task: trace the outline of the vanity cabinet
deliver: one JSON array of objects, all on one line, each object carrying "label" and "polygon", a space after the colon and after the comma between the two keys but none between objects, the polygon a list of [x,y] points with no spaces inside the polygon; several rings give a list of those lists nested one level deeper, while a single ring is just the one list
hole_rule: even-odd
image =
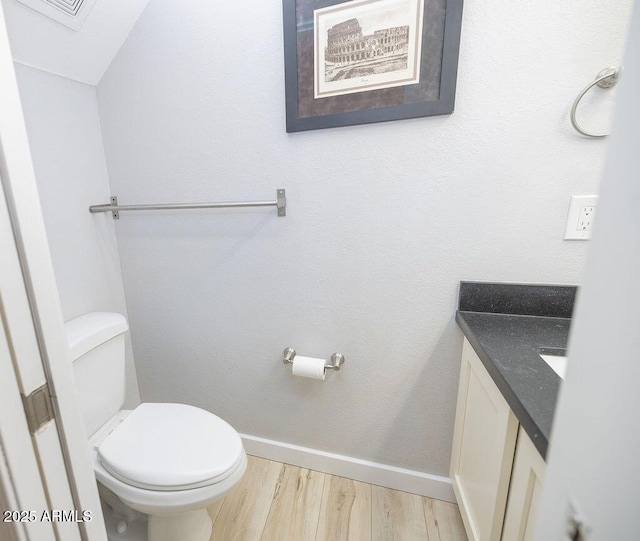
[{"label": "vanity cabinet", "polygon": [[454,433],[451,467],[451,479],[465,527],[470,541],[500,541],[505,512],[519,424],[515,416],[470,344],[465,338],[463,350]]},{"label": "vanity cabinet", "polygon": [[453,487],[468,537],[470,541],[525,541],[530,538],[539,494],[541,490],[545,463],[519,422],[469,342],[465,338],[463,348],[450,473]]}]

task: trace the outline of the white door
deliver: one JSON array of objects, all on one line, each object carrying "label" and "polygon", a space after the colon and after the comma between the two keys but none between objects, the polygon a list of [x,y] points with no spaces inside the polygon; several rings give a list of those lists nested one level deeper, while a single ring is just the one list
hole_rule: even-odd
[{"label": "white door", "polygon": [[[40,361],[37,342],[33,333],[28,306],[23,304],[25,292],[3,191],[0,191],[0,290],[0,312],[2,319],[0,330],[0,444],[2,455],[0,466],[0,484],[3,490],[0,494],[3,540],[5,531],[18,539],[38,539],[55,539],[54,523],[41,520],[44,511],[49,509],[49,500],[44,480],[40,474],[40,464],[38,458],[38,440],[52,431],[51,426],[46,426],[32,438],[20,395],[25,387],[30,388],[45,382],[42,365],[31,367],[31,379],[26,375],[22,386],[15,368],[21,358]],[[67,484],[66,492],[71,495]]]},{"label": "white door", "polygon": [[[61,311],[39,203],[19,97],[2,9],[0,5],[0,422],[0,538],[24,540],[103,541],[106,535],[95,481],[73,388],[72,370],[65,338]],[[37,415],[26,415],[30,405]]]}]

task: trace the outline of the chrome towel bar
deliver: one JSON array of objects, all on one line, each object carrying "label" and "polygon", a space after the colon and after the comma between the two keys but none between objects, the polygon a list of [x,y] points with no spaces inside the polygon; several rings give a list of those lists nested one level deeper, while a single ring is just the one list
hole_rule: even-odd
[{"label": "chrome towel bar", "polygon": [[110,204],[96,205],[89,206],[90,213],[112,212],[113,219],[119,219],[119,212],[124,211],[168,210],[204,209],[209,208],[253,207],[275,206],[277,209],[277,216],[282,217],[286,216],[286,193],[285,189],[278,189],[276,199],[272,201],[229,202],[225,202],[182,204],[155,204],[133,205],[119,205],[116,197],[112,195]]},{"label": "chrome towel bar", "polygon": [[582,90],[575,100],[572,106],[570,116],[571,122],[574,129],[584,136],[594,138],[602,138],[608,136],[608,133],[596,134],[588,132],[581,128],[577,121],[576,116],[578,106],[581,100],[588,91],[596,85],[601,88],[606,89],[613,87],[618,81],[622,71],[622,67],[618,68],[609,67],[599,72],[594,80]]}]

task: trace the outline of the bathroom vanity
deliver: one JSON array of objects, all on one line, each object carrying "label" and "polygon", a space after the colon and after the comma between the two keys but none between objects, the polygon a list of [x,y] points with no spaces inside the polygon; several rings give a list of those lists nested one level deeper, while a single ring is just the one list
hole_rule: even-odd
[{"label": "bathroom vanity", "polygon": [[561,378],[539,354],[565,351],[577,287],[571,286],[548,286],[462,282],[456,320],[465,335],[462,356],[451,464],[451,480],[469,540],[517,541],[530,539],[546,467],[545,459]]}]

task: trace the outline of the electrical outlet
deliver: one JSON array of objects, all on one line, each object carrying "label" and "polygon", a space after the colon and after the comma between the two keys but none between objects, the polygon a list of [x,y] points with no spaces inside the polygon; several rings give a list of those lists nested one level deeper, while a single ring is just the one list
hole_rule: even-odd
[{"label": "electrical outlet", "polygon": [[571,198],[564,237],[565,240],[587,240],[591,238],[591,232],[593,227],[595,212],[598,201],[598,195],[588,195],[584,196],[572,196]]},{"label": "electrical outlet", "polygon": [[590,205],[586,206],[581,206],[580,209],[577,228],[581,231],[591,231],[595,212],[595,206]]}]

